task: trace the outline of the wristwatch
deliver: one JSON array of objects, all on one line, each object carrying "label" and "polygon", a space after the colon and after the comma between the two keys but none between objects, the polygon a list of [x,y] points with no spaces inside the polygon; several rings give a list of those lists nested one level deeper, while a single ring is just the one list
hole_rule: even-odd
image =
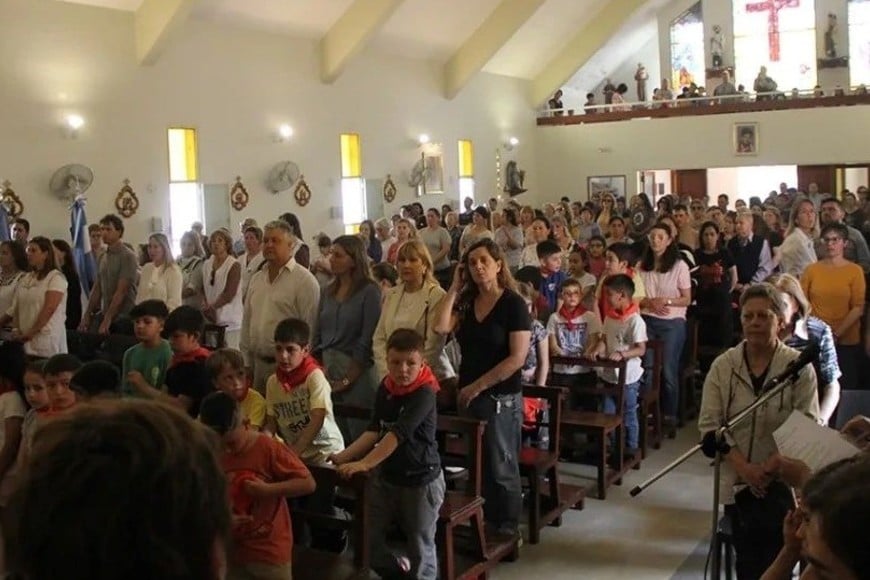
[{"label": "wristwatch", "polygon": [[666,305],[669,306],[671,306],[673,304],[673,300],[669,298],[666,301]]}]

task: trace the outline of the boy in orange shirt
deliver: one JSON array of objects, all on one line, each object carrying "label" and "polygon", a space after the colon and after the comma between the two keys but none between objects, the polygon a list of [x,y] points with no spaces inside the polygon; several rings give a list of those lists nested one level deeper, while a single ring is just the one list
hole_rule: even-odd
[{"label": "boy in orange shirt", "polygon": [[249,430],[243,425],[239,404],[234,398],[223,392],[209,394],[203,401],[200,408],[200,420],[221,435],[225,450],[221,460],[223,469],[228,479],[233,521],[233,546],[229,556],[227,580],[287,580],[292,578],[292,555],[293,541],[288,503],[284,498],[308,495],[314,492],[316,484],[309,471],[296,455],[280,442],[265,434]]}]

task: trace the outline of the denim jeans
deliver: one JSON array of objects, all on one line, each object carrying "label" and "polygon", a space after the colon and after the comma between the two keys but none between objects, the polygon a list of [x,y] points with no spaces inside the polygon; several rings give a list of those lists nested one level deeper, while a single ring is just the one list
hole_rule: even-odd
[{"label": "denim jeans", "polygon": [[[667,417],[676,417],[678,411],[680,382],[679,375],[682,352],[686,337],[686,320],[681,318],[677,319],[664,319],[644,314],[643,318],[647,326],[647,335],[650,340],[659,339],[663,345],[663,351],[662,390],[661,394],[663,415]],[[645,390],[649,390],[652,384],[653,376],[653,352],[648,348],[643,360],[644,372]]]},{"label": "denim jeans", "polygon": [[[422,580],[435,580],[438,576],[438,561],[436,549],[436,531],[440,508],[445,497],[445,481],[442,473],[438,478],[424,485],[407,487],[390,484],[379,475],[372,479],[371,490],[371,534],[372,568],[383,578],[395,578],[404,577]],[[410,571],[406,574],[401,572],[396,557],[390,552],[387,542],[387,531],[393,521],[397,521],[406,541],[407,556],[410,562]]]},{"label": "denim jeans", "polygon": [[485,500],[484,515],[486,521],[501,531],[517,531],[522,507],[522,492],[518,458],[521,444],[522,428],[522,393],[503,395],[490,395],[485,392],[473,400],[469,407],[469,412],[472,417],[487,422],[484,433],[482,456],[483,463],[482,484],[482,495]]},{"label": "denim jeans", "polygon": [[[624,393],[623,422],[626,434],[626,446],[630,449],[637,449],[639,446],[639,428],[638,409],[637,411],[640,381],[630,384],[626,384],[624,388]],[[609,414],[616,414],[616,403],[614,397],[606,397],[603,404],[604,413]]]}]

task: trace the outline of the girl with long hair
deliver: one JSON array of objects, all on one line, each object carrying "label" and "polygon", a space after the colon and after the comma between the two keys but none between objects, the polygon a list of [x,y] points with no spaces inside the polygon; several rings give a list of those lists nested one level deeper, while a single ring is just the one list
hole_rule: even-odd
[{"label": "girl with long hair", "polygon": [[66,320],[65,325],[68,331],[77,329],[81,321],[82,315],[82,291],[81,284],[74,260],[72,249],[66,241],[59,239],[53,239],[52,243],[54,250],[56,262],[63,275],[66,277],[68,284],[68,292],[66,302]]}]

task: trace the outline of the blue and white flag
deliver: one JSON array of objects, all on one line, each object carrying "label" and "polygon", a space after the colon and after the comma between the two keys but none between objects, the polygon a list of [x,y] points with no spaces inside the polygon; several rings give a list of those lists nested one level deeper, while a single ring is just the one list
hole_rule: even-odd
[{"label": "blue and white flag", "polygon": [[84,296],[88,296],[96,280],[97,266],[91,247],[85,210],[85,198],[79,194],[71,206],[71,226],[70,230],[74,261],[80,278]]}]

